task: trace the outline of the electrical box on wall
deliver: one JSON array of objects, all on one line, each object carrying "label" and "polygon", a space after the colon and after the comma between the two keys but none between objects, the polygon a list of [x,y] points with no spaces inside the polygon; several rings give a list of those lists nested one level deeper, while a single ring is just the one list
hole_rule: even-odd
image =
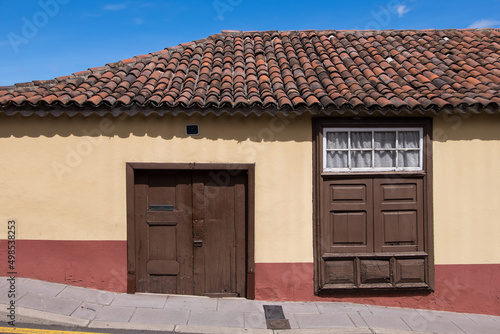
[{"label": "electrical box on wall", "polygon": [[195,124],[190,124],[192,125],[186,125],[186,135],[199,135],[199,126]]}]

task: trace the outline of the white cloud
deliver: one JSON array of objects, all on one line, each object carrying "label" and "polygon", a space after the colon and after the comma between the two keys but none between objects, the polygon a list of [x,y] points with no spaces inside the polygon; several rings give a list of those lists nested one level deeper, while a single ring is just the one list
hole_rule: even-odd
[{"label": "white cloud", "polygon": [[118,11],[123,10],[127,8],[127,4],[125,3],[121,3],[123,4],[111,4],[103,7],[104,10],[113,11]]},{"label": "white cloud", "polygon": [[483,19],[484,20],[480,20],[476,21],[469,26],[468,28],[478,29],[483,28],[489,28],[494,27],[498,25],[500,25],[500,21],[495,20]]},{"label": "white cloud", "polygon": [[399,17],[403,17],[407,12],[409,12],[410,9],[407,8],[406,5],[403,5],[401,4],[396,6],[396,10],[398,14]]}]

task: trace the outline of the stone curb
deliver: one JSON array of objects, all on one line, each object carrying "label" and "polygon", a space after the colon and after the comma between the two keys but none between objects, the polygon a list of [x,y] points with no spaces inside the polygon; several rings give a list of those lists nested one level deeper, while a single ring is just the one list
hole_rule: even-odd
[{"label": "stone curb", "polygon": [[218,334],[274,334],[275,331],[268,329],[243,328],[221,327],[209,326],[211,327],[205,326],[197,326],[177,325],[174,331],[177,333],[196,333],[213,334],[211,333]]},{"label": "stone curb", "polygon": [[275,334],[332,334],[373,334],[374,332],[367,327],[363,328],[343,328],[339,327],[337,328],[327,328],[305,329],[301,329],[281,330],[277,330],[273,333]]},{"label": "stone curb", "polygon": [[426,332],[406,331],[402,330],[386,329],[374,328],[372,330],[374,334],[437,334],[434,332]]},{"label": "stone curb", "polygon": [[173,332],[175,328],[175,325],[157,324],[149,324],[121,322],[116,322],[100,321],[96,320],[90,322],[87,327],[94,329],[112,329],[133,330],[156,331],[166,331]]},{"label": "stone curb", "polygon": [[[43,324],[47,323],[60,325],[80,327],[87,327],[90,322],[89,320],[53,313],[31,309],[20,307],[16,307],[16,322],[25,322],[35,324]],[[7,312],[3,311],[7,306],[4,304],[0,304],[1,309],[0,314],[7,316]]]}]

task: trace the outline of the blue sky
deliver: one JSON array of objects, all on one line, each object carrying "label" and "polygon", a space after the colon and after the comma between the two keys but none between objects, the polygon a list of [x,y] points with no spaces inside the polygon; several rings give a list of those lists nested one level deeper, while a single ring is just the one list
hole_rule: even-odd
[{"label": "blue sky", "polygon": [[241,0],[170,1],[150,0],[138,1],[76,0],[2,0],[0,6],[0,86],[35,80],[49,79],[154,51],[205,37],[223,30],[248,30],[361,29],[428,29],[500,27],[500,0],[453,1],[429,0],[387,0],[381,1],[309,0],[305,1]]}]

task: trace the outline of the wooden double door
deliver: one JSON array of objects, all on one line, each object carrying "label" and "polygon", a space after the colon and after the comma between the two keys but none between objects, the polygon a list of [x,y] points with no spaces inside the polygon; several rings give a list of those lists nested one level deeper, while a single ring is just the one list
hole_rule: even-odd
[{"label": "wooden double door", "polygon": [[134,177],[135,251],[135,292],[142,292],[199,295],[216,297],[227,296],[246,297],[246,228],[247,206],[247,172],[242,170],[137,170]]}]

